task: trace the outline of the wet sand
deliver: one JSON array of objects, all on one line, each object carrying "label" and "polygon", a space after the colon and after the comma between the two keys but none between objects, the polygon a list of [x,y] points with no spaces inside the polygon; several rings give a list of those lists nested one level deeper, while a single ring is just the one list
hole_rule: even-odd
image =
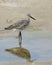
[{"label": "wet sand", "polygon": [[14,63],[0,63],[0,65],[52,65],[52,62],[41,62],[29,63],[30,62],[24,63],[19,63],[21,62],[17,63],[18,62]]}]

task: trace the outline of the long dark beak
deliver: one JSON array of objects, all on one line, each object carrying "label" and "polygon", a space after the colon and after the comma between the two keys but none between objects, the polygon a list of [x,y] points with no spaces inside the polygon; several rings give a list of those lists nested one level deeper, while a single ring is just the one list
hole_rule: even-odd
[{"label": "long dark beak", "polygon": [[37,20],[35,18],[30,15],[29,16],[30,18],[34,20]]}]

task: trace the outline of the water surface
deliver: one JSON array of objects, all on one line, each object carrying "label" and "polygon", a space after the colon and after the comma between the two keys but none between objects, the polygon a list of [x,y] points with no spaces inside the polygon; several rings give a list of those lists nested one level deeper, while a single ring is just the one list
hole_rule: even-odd
[{"label": "water surface", "polygon": [[[52,62],[52,31],[36,31],[34,32],[30,31],[32,32],[26,31],[21,33],[24,35],[22,35],[23,37],[23,42],[22,46],[30,51],[31,56],[31,60],[34,60],[34,62],[43,62],[41,61],[46,62]],[[18,47],[19,46],[18,43],[18,39],[17,39],[13,37],[14,38],[9,38],[5,39],[7,38],[0,39],[0,62],[23,62],[27,61],[24,59],[14,55],[10,53],[5,51],[5,49],[9,48]]]}]

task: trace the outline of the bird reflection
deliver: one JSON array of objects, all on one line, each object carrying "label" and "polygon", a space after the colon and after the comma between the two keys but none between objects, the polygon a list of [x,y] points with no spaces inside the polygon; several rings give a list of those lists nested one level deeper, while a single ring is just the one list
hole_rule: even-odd
[{"label": "bird reflection", "polygon": [[26,49],[21,47],[17,47],[13,48],[5,49],[7,52],[11,52],[11,53],[18,56],[19,57],[26,59],[26,61],[31,62],[32,62],[31,57],[29,50]]}]

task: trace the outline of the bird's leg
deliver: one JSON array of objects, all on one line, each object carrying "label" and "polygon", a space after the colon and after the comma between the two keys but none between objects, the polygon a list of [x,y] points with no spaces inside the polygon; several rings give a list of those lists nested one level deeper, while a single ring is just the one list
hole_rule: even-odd
[{"label": "bird's leg", "polygon": [[19,35],[19,43],[20,49],[22,46],[21,47],[22,42],[22,35],[20,30]]}]

